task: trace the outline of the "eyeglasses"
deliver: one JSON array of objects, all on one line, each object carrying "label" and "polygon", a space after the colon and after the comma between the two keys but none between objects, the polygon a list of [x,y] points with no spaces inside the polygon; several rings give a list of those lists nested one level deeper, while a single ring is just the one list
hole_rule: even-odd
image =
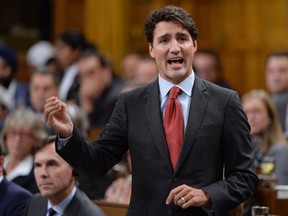
[{"label": "eyeglasses", "polygon": [[26,139],[30,137],[31,137],[31,133],[23,132],[10,131],[6,133],[7,138],[16,138],[17,136],[21,139]]}]

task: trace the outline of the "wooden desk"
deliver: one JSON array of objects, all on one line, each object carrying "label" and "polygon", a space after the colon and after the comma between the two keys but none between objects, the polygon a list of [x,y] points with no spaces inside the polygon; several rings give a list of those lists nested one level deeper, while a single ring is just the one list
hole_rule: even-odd
[{"label": "wooden desk", "polygon": [[93,200],[94,203],[102,209],[106,216],[126,216],[127,211],[128,207],[128,205],[122,204],[114,203],[103,201],[97,200]]},{"label": "wooden desk", "polygon": [[288,216],[288,197],[280,197],[280,193],[282,192],[271,188],[265,188],[259,187],[255,195],[255,198],[254,205],[260,205],[267,206],[270,208],[270,212],[273,216],[274,215]]}]

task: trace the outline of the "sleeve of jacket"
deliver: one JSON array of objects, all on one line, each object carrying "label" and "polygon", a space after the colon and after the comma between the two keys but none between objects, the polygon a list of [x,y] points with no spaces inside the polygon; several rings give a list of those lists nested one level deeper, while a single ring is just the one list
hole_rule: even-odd
[{"label": "sleeve of jacket", "polygon": [[56,139],[56,148],[58,153],[72,166],[77,169],[83,170],[88,176],[95,175],[102,175],[104,174],[117,163],[120,161],[123,155],[128,149],[127,140],[127,117],[125,105],[125,100],[124,95],[121,95],[115,107],[109,122],[102,131],[99,139],[91,143],[87,142],[80,133],[78,129],[75,126],[71,137],[62,149],[58,149],[57,146],[58,139]]}]

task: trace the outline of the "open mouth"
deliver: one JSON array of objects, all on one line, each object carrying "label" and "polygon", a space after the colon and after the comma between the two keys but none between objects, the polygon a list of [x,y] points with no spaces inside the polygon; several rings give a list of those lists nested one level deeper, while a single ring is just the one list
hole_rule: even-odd
[{"label": "open mouth", "polygon": [[170,64],[176,64],[174,63],[181,64],[185,61],[184,60],[183,58],[172,58],[167,61],[168,63],[168,64],[172,65]]}]

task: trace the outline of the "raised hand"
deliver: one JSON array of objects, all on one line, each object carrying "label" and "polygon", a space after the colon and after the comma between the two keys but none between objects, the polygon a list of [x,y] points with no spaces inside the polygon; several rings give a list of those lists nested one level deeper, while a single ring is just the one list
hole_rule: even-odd
[{"label": "raised hand", "polygon": [[67,105],[56,97],[54,95],[46,100],[46,102],[44,108],[44,113],[46,122],[55,130],[55,132],[59,134],[62,138],[68,137],[72,134],[74,125],[73,126],[73,121],[72,121],[68,112]]}]

